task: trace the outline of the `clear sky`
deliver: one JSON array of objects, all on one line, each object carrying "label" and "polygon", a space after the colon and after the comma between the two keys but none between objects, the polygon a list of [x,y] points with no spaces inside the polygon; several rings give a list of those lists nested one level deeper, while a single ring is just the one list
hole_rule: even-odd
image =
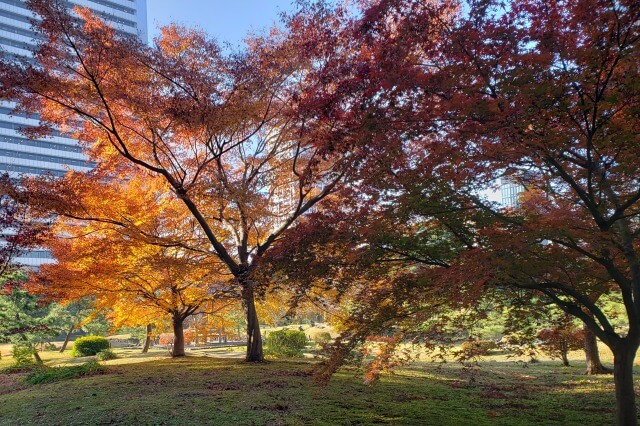
[{"label": "clear sky", "polygon": [[199,27],[222,42],[240,43],[249,30],[258,31],[271,27],[273,23],[278,21],[280,12],[295,10],[294,0],[147,0],[148,26],[150,41],[158,34],[158,27],[175,22],[190,27]]}]

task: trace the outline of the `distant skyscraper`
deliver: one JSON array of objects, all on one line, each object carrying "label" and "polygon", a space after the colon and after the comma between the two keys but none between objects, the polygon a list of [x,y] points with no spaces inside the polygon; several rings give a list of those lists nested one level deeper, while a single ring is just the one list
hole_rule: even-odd
[{"label": "distant skyscraper", "polygon": [[[37,117],[28,118],[19,114],[10,114],[15,105],[9,102],[0,101],[0,173],[8,172],[12,175],[25,174],[38,175],[48,173],[58,176],[63,176],[68,169],[85,171],[91,168],[76,141],[56,133],[51,137],[39,140],[30,140],[17,131],[21,128],[38,125]],[[0,0],[0,44],[3,54],[26,57],[30,57],[35,46],[34,40],[39,37],[31,28],[31,21],[33,14],[25,7],[26,0]],[[120,31],[138,36],[143,41],[147,43],[146,0],[71,0],[66,3],[71,7],[80,6],[88,7]],[[35,250],[20,258],[18,262],[29,265],[38,265],[51,259],[48,252]]]},{"label": "distant skyscraper", "polygon": [[504,207],[518,207],[521,194],[525,191],[525,187],[521,184],[512,178],[501,178],[501,184],[500,188],[501,196],[501,202]]}]

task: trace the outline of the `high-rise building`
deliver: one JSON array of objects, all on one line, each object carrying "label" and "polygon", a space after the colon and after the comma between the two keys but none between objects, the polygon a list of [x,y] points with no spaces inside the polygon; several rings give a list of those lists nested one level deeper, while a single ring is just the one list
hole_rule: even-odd
[{"label": "high-rise building", "polygon": [[[87,171],[91,167],[75,140],[66,137],[56,132],[53,136],[43,139],[33,140],[25,137],[19,130],[25,127],[38,125],[38,117],[10,114],[15,105],[9,102],[0,101],[0,173],[8,172],[12,175],[24,174],[31,175],[51,174],[55,176],[62,176],[69,170]],[[2,54],[16,56],[31,57],[38,35],[31,28],[32,13],[26,6],[26,0],[0,0],[0,46]],[[81,6],[89,8],[120,31],[137,36],[146,43],[147,37],[146,0],[70,0],[66,2],[68,7]],[[51,260],[49,253],[43,250],[35,250],[16,260],[22,264],[36,266]]]},{"label": "high-rise building", "polygon": [[507,178],[502,178],[500,187],[501,197],[501,202],[504,207],[517,207],[520,203],[520,198],[522,194],[525,190],[524,186],[513,178],[509,177]]}]

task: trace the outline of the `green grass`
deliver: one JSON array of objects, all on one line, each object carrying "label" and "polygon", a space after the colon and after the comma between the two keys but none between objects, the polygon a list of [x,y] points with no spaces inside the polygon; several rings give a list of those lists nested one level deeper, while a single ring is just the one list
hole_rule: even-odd
[{"label": "green grass", "polygon": [[[0,375],[0,425],[54,425],[109,424],[170,425],[208,424],[223,425],[357,425],[380,424],[418,425],[609,425],[614,423],[613,381],[611,376],[584,376],[583,352],[571,353],[571,367],[562,367],[559,362],[541,358],[543,362],[526,366],[501,353],[482,358],[478,368],[466,368],[457,363],[440,364],[429,361],[427,357],[412,366],[399,369],[393,374],[385,376],[373,387],[363,385],[361,372],[354,369],[342,369],[325,389],[317,387],[308,373],[313,365],[313,360],[273,361],[258,365],[242,363],[243,352],[227,348],[190,350],[186,359],[169,359],[167,350],[153,349],[145,355],[134,349],[115,349],[119,359],[99,363],[107,368],[103,374],[73,378],[71,373],[96,357],[70,358],[69,353],[42,352],[45,365],[64,368],[45,370],[56,382],[33,385],[26,384],[27,372]],[[0,345],[3,356],[0,368],[10,365],[12,360],[7,347]],[[610,365],[610,353],[601,347],[602,359]]]},{"label": "green grass", "polygon": [[182,425],[214,424],[219,425],[356,425],[379,424],[415,425],[604,425],[613,423],[614,398],[612,377],[608,376],[587,377],[582,374],[585,365],[577,363],[573,367],[563,368],[556,362],[544,362],[525,367],[512,362],[487,361],[478,368],[467,368],[455,363],[441,365],[424,361],[384,377],[374,387],[363,385],[359,370],[342,369],[325,388],[316,387],[309,374],[311,361],[275,361],[262,364],[246,364],[239,360],[196,356],[179,359],[159,359],[153,354],[148,358],[123,358],[106,363],[108,373],[36,385],[25,385],[25,374],[0,375],[0,425],[72,425],[95,424]]}]

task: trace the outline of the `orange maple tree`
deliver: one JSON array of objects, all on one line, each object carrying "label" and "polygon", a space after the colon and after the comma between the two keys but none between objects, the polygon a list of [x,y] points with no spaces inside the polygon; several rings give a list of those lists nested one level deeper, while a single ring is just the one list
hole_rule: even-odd
[{"label": "orange maple tree", "polygon": [[182,248],[211,255],[228,270],[247,315],[247,361],[263,360],[261,335],[255,305],[256,292],[268,283],[258,283],[251,277],[261,258],[298,219],[348,179],[362,153],[349,147],[349,128],[361,124],[344,119],[363,112],[346,101],[325,114],[306,105],[303,91],[310,71],[321,59],[305,56],[303,43],[284,43],[281,33],[252,40],[245,51],[225,56],[217,44],[200,32],[174,26],[166,27],[152,49],[118,32],[84,9],[76,10],[82,20],[71,18],[60,1],[30,0],[28,4],[40,18],[38,29],[44,36],[34,56],[37,65],[2,62],[2,96],[18,101],[21,109],[40,112],[41,127],[27,129],[31,134],[46,133],[53,126],[78,139],[95,167],[88,175],[70,175],[55,183],[33,183],[29,189],[32,201],[61,215],[83,220],[99,220],[132,230],[137,225],[114,207],[108,214],[83,210],[83,199],[93,196],[111,204],[110,192],[100,193],[103,182],[126,182],[138,176],[155,177],[163,182],[162,200],[183,206],[196,226],[176,230],[163,227],[160,234],[151,231],[147,237],[182,242]]},{"label": "orange maple tree", "polygon": [[228,280],[221,273],[222,266],[213,255],[185,248],[168,240],[149,236],[170,230],[189,229],[189,217],[185,208],[172,209],[172,203],[166,203],[153,184],[163,184],[156,179],[130,179],[126,185],[105,181],[98,191],[88,191],[82,199],[82,212],[97,218],[99,214],[110,217],[120,214],[133,224],[127,227],[101,220],[85,221],[71,218],[71,211],[67,210],[68,216],[60,217],[47,244],[56,260],[53,264],[42,265],[37,274],[32,275],[29,287],[31,291],[59,301],[73,300],[88,296],[94,299],[96,308],[108,312],[115,326],[159,324],[169,315],[175,336],[172,356],[184,356],[183,322],[195,313],[222,308],[229,297]]}]

